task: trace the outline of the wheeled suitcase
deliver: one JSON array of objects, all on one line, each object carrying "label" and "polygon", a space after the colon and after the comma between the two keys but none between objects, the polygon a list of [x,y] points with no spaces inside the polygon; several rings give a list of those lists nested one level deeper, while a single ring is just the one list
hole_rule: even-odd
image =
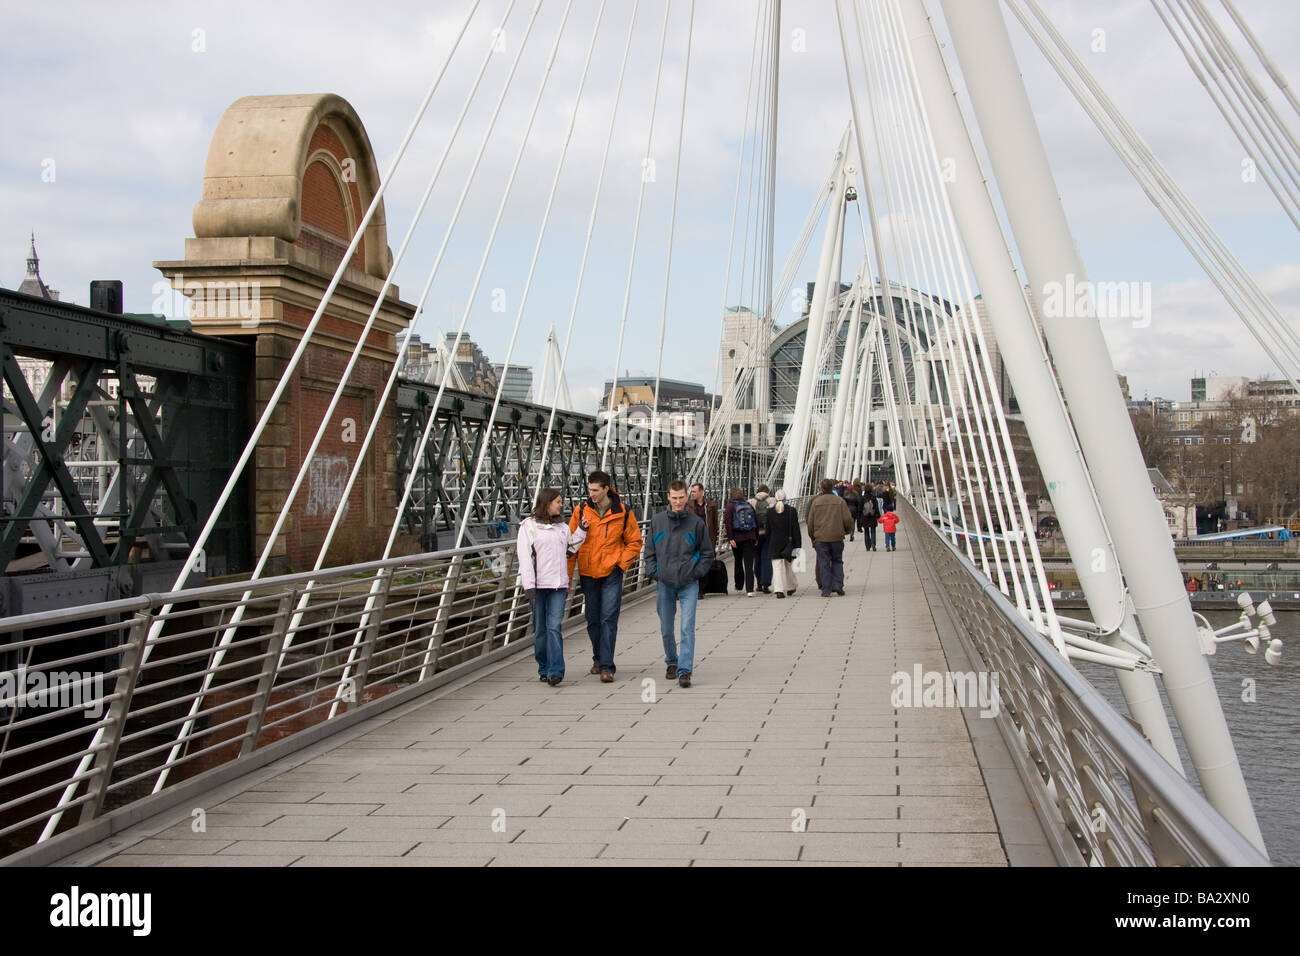
[{"label": "wheeled suitcase", "polygon": [[728,574],[726,566],[722,561],[714,559],[705,579],[705,594],[728,594]]}]

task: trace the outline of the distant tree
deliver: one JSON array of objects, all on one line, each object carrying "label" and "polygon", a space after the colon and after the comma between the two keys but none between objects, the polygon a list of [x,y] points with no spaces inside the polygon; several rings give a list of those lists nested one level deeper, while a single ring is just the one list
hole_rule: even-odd
[{"label": "distant tree", "polygon": [[1157,419],[1152,415],[1141,412],[1131,412],[1130,416],[1141,453],[1147,467],[1160,469],[1166,476],[1172,454],[1172,447],[1169,440],[1169,429],[1167,423]]},{"label": "distant tree", "polygon": [[1254,442],[1241,446],[1234,460],[1233,483],[1241,482],[1243,494],[1239,497],[1252,516],[1261,521],[1285,522],[1294,515],[1300,500],[1300,419],[1289,416],[1280,418],[1257,430]]}]

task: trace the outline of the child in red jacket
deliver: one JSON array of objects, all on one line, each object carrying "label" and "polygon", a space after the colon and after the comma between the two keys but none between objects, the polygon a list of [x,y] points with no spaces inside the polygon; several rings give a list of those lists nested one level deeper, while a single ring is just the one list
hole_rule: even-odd
[{"label": "child in red jacket", "polygon": [[879,522],[885,533],[886,551],[896,551],[896,531],[900,518],[896,513],[891,510],[880,516]]}]

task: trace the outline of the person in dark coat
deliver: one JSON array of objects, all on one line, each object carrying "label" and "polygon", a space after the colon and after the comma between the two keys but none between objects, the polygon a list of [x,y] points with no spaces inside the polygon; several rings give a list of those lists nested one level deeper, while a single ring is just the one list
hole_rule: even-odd
[{"label": "person in dark coat", "polygon": [[[711,546],[716,549],[719,543],[719,515],[717,502],[706,496],[704,486],[698,482],[691,485],[687,508],[705,522]],[[707,568],[705,574],[699,581],[699,597],[704,598],[706,594]]]},{"label": "person in dark coat", "polygon": [[755,589],[755,561],[758,535],[756,511],[746,499],[741,488],[733,487],[723,515],[724,528],[734,556],[734,582],[737,593],[743,589],[747,597],[753,597]]},{"label": "person in dark coat", "polygon": [[795,508],[787,504],[784,489],[778,489],[775,495],[775,503],[766,513],[769,556],[772,562],[773,574],[773,586],[778,600],[795,593],[797,582],[792,563],[795,553],[803,548],[799,517]]},{"label": "person in dark coat", "polygon": [[864,536],[864,544],[867,550],[875,551],[877,542],[877,525],[881,513],[880,500],[874,487],[868,484],[865,488],[861,497],[861,505],[858,518],[858,526]]},{"label": "person in dark coat", "polygon": [[[859,523],[860,516],[863,500],[861,496],[860,488],[852,484],[845,484],[842,496],[845,502],[849,507],[855,526]],[[850,542],[854,540],[854,535],[851,530],[849,538]]]}]

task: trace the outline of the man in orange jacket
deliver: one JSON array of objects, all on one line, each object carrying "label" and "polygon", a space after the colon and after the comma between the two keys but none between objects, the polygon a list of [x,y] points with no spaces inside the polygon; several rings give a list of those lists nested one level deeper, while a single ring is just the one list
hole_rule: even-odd
[{"label": "man in orange jacket", "polygon": [[614,656],[625,571],[631,568],[642,549],[642,535],[636,515],[610,487],[611,477],[603,471],[593,471],[588,478],[589,497],[573,513],[570,519],[571,531],[585,518],[588,523],[586,537],[576,556],[570,559],[570,576],[576,563],[584,595],[585,617],[593,651],[593,662],[590,673],[599,674],[602,682],[612,682],[616,671]]}]

